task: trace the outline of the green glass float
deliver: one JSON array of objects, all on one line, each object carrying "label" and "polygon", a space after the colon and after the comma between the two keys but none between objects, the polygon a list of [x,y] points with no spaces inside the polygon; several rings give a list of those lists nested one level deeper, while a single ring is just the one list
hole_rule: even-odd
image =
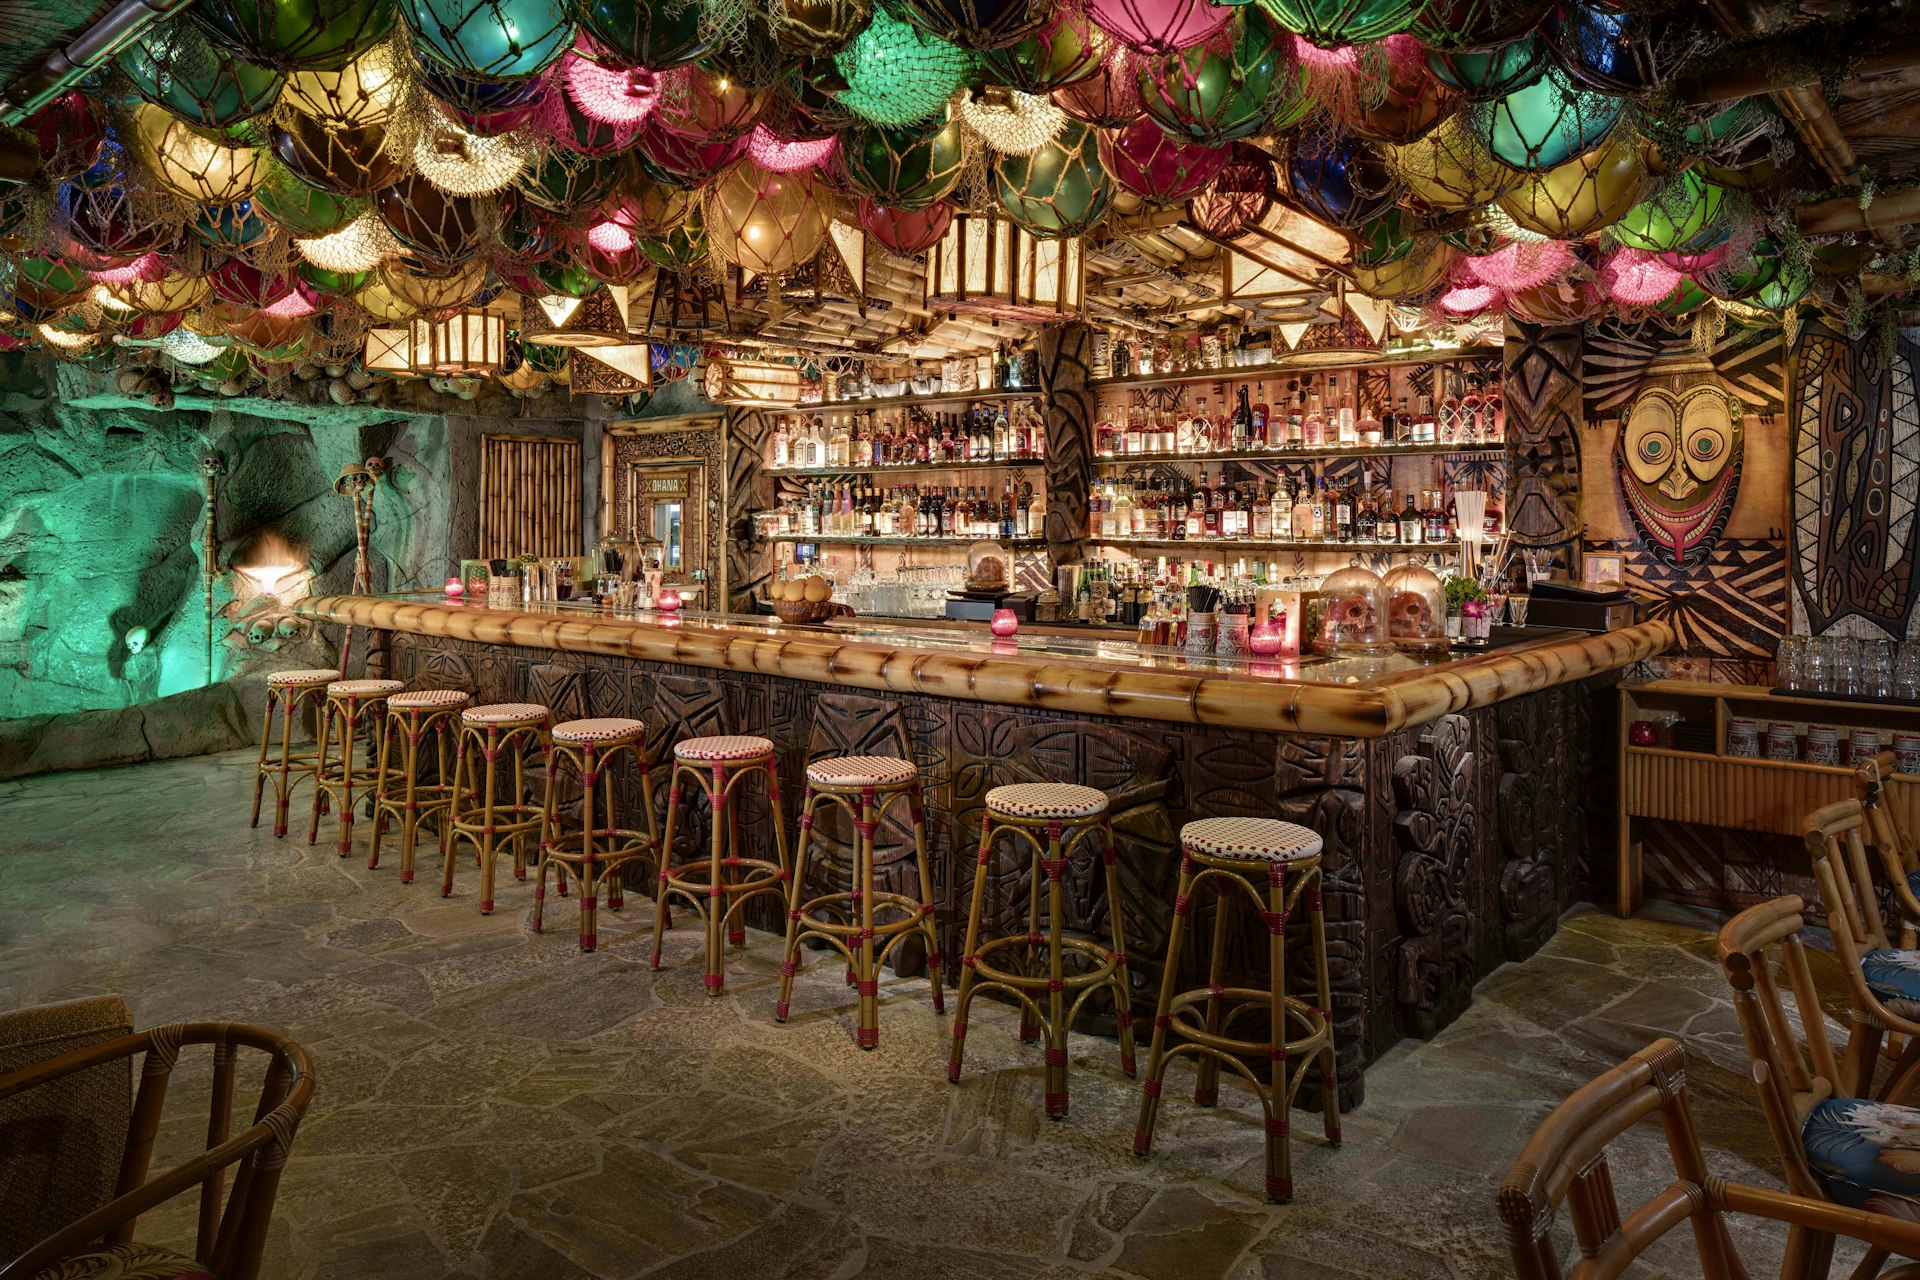
[{"label": "green glass float", "polygon": [[1771,312],[1782,313],[1795,306],[1808,294],[1813,282],[1812,273],[1798,264],[1782,261],[1777,279],[1760,287],[1750,300],[1755,304]]},{"label": "green glass float", "polygon": [[975,52],[1002,48],[1042,29],[1054,15],[1054,0],[897,0],[903,15],[933,35]]},{"label": "green glass float", "polygon": [[278,164],[270,166],[267,178],[255,192],[253,202],[257,210],[297,238],[313,238],[336,232],[361,215],[367,208],[366,200],[335,195],[303,183]]},{"label": "green glass float", "polygon": [[775,40],[783,50],[808,57],[829,57],[843,49],[870,20],[873,7],[872,0],[774,0],[767,9]]},{"label": "green glass float", "polygon": [[524,80],[538,74],[560,58],[573,43],[575,27],[570,7],[564,0],[404,0],[399,6],[417,51],[433,63],[457,76],[506,81]]},{"label": "green glass float", "polygon": [[1226,30],[1226,40],[1212,41],[1163,57],[1142,59],[1138,81],[1142,109],[1167,133],[1182,140],[1212,145],[1286,128],[1303,118],[1315,104],[1308,94],[1304,66],[1293,53],[1291,43],[1263,11],[1245,7],[1234,14]]},{"label": "green glass float", "polygon": [[1690,169],[1672,178],[1660,192],[1630,208],[1612,228],[1612,236],[1622,244],[1653,253],[1697,252],[1709,246],[1701,243],[1702,238],[1721,230],[1719,222],[1726,191]]},{"label": "green glass float", "polygon": [[654,70],[662,70],[691,62],[707,53],[708,46],[699,33],[703,6],[683,0],[587,0],[581,10],[582,22],[595,40],[621,61]]},{"label": "green glass float", "polygon": [[1512,42],[1492,47],[1449,51],[1433,48],[1426,49],[1426,63],[1439,80],[1471,100],[1486,101],[1500,98],[1539,80],[1553,63],[1550,46],[1538,36],[1529,35]]},{"label": "green glass float", "polygon": [[202,22],[212,38],[260,66],[282,71],[338,68],[385,37],[393,28],[396,10],[390,0],[198,0],[186,13]]},{"label": "green glass float", "polygon": [[1672,293],[1656,305],[1656,310],[1665,315],[1672,316],[1686,315],[1713,300],[1712,295],[1694,280],[1683,277]]},{"label": "green glass float", "polygon": [[551,255],[559,246],[553,234],[548,213],[529,201],[515,200],[501,219],[497,234],[500,245],[511,258],[523,262],[533,262]]},{"label": "green glass float", "polygon": [[683,271],[694,267],[708,255],[708,244],[701,204],[695,201],[682,222],[663,234],[636,238],[636,245],[646,259],[664,270]]},{"label": "green glass float", "polygon": [[515,181],[516,188],[528,201],[542,208],[557,212],[568,212],[597,205],[614,189],[622,171],[620,158],[612,156],[595,156],[560,148],[548,149],[540,161],[523,169]]},{"label": "green glass float", "polygon": [[371,271],[333,271],[321,268],[310,262],[302,261],[295,266],[294,271],[301,281],[315,292],[330,297],[347,298],[352,296],[369,282]]},{"label": "green glass float", "polygon": [[60,257],[27,255],[16,258],[13,265],[16,283],[23,282],[29,283],[48,295],[78,295],[91,286],[91,279],[83,268]]},{"label": "green glass float", "polygon": [[1332,49],[1372,41],[1408,30],[1420,5],[1418,0],[1255,0],[1280,26],[1319,47]]},{"label": "green glass float", "polygon": [[1702,275],[1699,282],[1717,298],[1728,301],[1750,301],[1780,279],[1783,271],[1783,257],[1773,241],[1763,238],[1754,243],[1747,253]]},{"label": "green glass float", "polygon": [[1089,78],[1099,70],[1107,54],[1107,42],[1085,18],[1061,8],[1050,25],[1008,47],[983,53],[980,59],[991,81],[1031,94],[1045,94],[1064,86]]},{"label": "green glass float", "polygon": [[1011,219],[1038,238],[1051,239],[1083,234],[1105,215],[1111,196],[1111,184],[1098,157],[1096,131],[1090,126],[1070,120],[1055,138],[1030,156],[1002,155],[993,166],[994,190]]},{"label": "green glass float", "polygon": [[216,128],[228,126],[270,110],[278,99],[285,79],[280,72],[255,65],[216,47],[203,26],[183,19],[151,25],[119,54],[115,63],[142,97],[192,124]]},{"label": "green glass float", "polygon": [[1446,50],[1480,50],[1512,42],[1533,33],[1553,9],[1553,0],[1426,0],[1418,12],[1410,29],[1425,47]]},{"label": "green glass float", "polygon": [[1469,124],[1497,159],[1513,168],[1537,173],[1595,149],[1606,139],[1624,114],[1624,100],[1581,87],[1557,63],[1535,82],[1495,100],[1472,105],[1468,110]]},{"label": "green glass float", "polygon": [[567,255],[557,255],[533,266],[533,274],[550,293],[571,298],[584,298],[603,287],[602,282]]},{"label": "green glass float", "polygon": [[264,215],[257,193],[253,199],[223,206],[201,206],[191,225],[192,232],[202,243],[215,250],[231,253],[259,244],[273,234],[276,223]]},{"label": "green glass float", "polygon": [[966,51],[880,9],[869,24],[833,61],[848,86],[836,95],[843,105],[868,121],[887,127],[912,125],[935,116],[973,71],[973,57]]},{"label": "green glass float", "polygon": [[966,160],[966,146],[960,119],[951,113],[943,127],[930,133],[919,129],[886,129],[871,124],[858,126],[841,135],[839,158],[842,177],[852,191],[885,206],[913,210],[927,208],[951,192],[962,177]]},{"label": "green glass float", "polygon": [[1352,234],[1354,263],[1364,268],[1377,269],[1402,259],[1413,250],[1420,227],[1418,219],[1404,207],[1395,204],[1362,223]]}]

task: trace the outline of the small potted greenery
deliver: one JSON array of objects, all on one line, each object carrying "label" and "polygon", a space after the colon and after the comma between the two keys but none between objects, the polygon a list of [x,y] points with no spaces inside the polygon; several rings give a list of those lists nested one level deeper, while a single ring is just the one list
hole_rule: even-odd
[{"label": "small potted greenery", "polygon": [[1449,639],[1474,645],[1483,645],[1487,642],[1491,620],[1485,590],[1477,579],[1463,576],[1450,576],[1445,581],[1447,613],[1446,631]]}]

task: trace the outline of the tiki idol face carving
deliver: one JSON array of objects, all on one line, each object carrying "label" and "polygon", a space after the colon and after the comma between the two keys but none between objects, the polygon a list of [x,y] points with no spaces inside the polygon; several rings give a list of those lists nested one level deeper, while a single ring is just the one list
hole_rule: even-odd
[{"label": "tiki idol face carving", "polygon": [[1674,391],[1652,386],[1642,391],[1622,420],[1618,443],[1618,468],[1628,510],[1650,553],[1674,568],[1691,568],[1705,559],[1730,518],[1737,494],[1743,451],[1743,432],[1738,403],[1717,385],[1705,384]]}]

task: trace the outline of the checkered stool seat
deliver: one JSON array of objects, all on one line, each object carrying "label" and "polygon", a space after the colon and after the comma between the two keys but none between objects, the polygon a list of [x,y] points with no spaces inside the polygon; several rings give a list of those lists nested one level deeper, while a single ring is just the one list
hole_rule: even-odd
[{"label": "checkered stool seat", "polygon": [[1216,817],[1187,823],[1181,828],[1180,837],[1183,849],[1190,853],[1213,858],[1259,861],[1287,861],[1319,854],[1324,846],[1321,837],[1309,828],[1280,820],[1243,817]]},{"label": "checkered stool seat", "polygon": [[388,699],[388,708],[398,710],[432,710],[463,706],[470,701],[470,694],[456,690],[419,690],[395,694]]},{"label": "checkered stool seat", "polygon": [[339,673],[332,669],[297,669],[272,672],[268,680],[270,687],[286,687],[330,684],[339,680]]},{"label": "checkered stool seat", "polygon": [[806,766],[806,779],[811,785],[823,787],[877,787],[903,785],[917,778],[917,769],[912,761],[891,757],[867,756],[845,756],[820,759]]},{"label": "checkered stool seat", "polygon": [[624,743],[642,736],[645,726],[640,720],[609,717],[566,721],[555,726],[551,734],[556,741],[579,744],[595,744]]},{"label": "checkered stool seat", "polygon": [[1026,819],[1081,819],[1097,817],[1107,811],[1108,803],[1105,793],[1095,788],[1063,783],[1028,783],[997,786],[989,790],[986,796],[986,805],[991,812]]},{"label": "checkered stool seat", "polygon": [[540,704],[510,702],[470,707],[462,713],[463,722],[474,725],[505,725],[541,721],[549,715],[548,708]]},{"label": "checkered stool seat", "polygon": [[764,737],[740,735],[731,735],[685,739],[674,746],[676,758],[688,761],[719,762],[757,759],[772,755],[774,748],[772,742]]},{"label": "checkered stool seat", "polygon": [[365,697],[390,695],[404,691],[406,685],[401,680],[367,679],[343,680],[335,679],[327,685],[328,697]]}]

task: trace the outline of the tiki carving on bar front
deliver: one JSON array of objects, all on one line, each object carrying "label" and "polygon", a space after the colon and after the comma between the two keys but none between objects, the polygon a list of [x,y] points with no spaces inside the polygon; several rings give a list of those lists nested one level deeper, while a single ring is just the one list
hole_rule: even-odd
[{"label": "tiki carving on bar front", "polygon": [[1552,858],[1572,837],[1569,752],[1576,746],[1569,732],[1567,700],[1557,689],[1497,704],[1496,713],[1500,767],[1498,786],[1500,860],[1497,887],[1502,958],[1517,962],[1533,954],[1552,935],[1571,875]]},{"label": "tiki carving on bar front", "polygon": [[1403,1029],[1421,1037],[1430,1036],[1452,1021],[1468,1005],[1476,972],[1475,929],[1469,886],[1479,818],[1474,802],[1476,761],[1471,720],[1451,713],[1440,718],[1418,736],[1416,753],[1402,757],[1393,768],[1392,782],[1397,809],[1392,826],[1398,854],[1393,883],[1401,933],[1394,971],[1395,996]]},{"label": "tiki carving on bar front", "polygon": [[1886,345],[1878,332],[1851,340],[1820,322],[1804,325],[1788,362],[1788,401],[1792,415],[1792,574],[1811,632],[1817,635],[1847,617],[1857,617],[1903,639],[1908,633],[1915,595],[1915,551],[1920,532],[1915,510],[1920,489],[1920,404],[1916,400],[1920,346],[1900,332]]}]

